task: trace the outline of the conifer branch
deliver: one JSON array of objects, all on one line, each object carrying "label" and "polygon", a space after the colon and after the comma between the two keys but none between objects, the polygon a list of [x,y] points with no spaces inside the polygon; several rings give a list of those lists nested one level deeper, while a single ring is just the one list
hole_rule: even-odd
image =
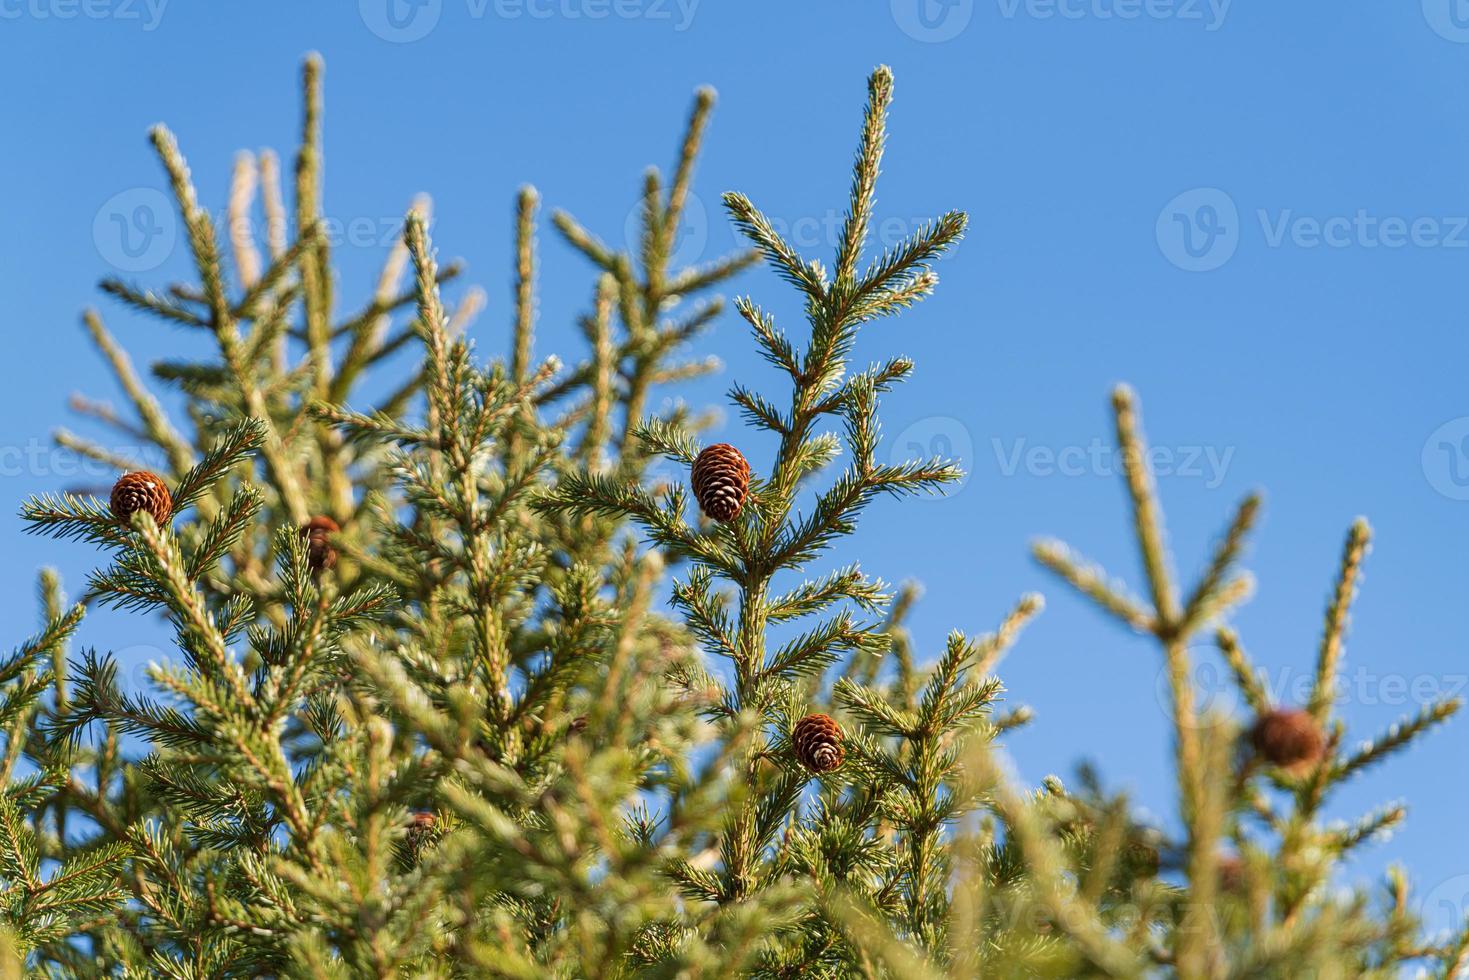
[{"label": "conifer branch", "polygon": [[1334,688],[1342,653],[1349,609],[1354,596],[1361,565],[1370,543],[1371,529],[1365,520],[1359,518],[1351,527],[1345,544],[1332,600],[1328,608],[1308,710],[1320,721],[1325,721],[1334,697]]},{"label": "conifer branch", "polygon": [[1459,711],[1463,703],[1460,698],[1446,698],[1424,706],[1416,715],[1405,718],[1394,724],[1382,735],[1375,739],[1363,743],[1356,751],[1333,766],[1332,779],[1337,780],[1347,778],[1400,750],[1424,731],[1445,721]]},{"label": "conifer branch", "polygon": [[250,232],[251,212],[259,180],[258,172],[253,155],[247,152],[237,154],[231,180],[227,214],[229,234],[240,285],[247,290],[252,288],[260,278],[261,260]]},{"label": "conifer branch", "polygon": [[1126,483],[1132,503],[1135,531],[1148,581],[1160,635],[1167,636],[1175,632],[1179,622],[1173,583],[1166,556],[1164,534],[1156,500],[1151,470],[1148,465],[1147,448],[1139,431],[1132,390],[1121,385],[1112,392],[1119,452],[1123,460]]},{"label": "conifer branch", "polygon": [[1268,712],[1271,707],[1271,700],[1261,681],[1258,673],[1239,644],[1238,638],[1233,630],[1221,627],[1215,634],[1216,644],[1233,674],[1236,682],[1249,707],[1258,715]]},{"label": "conifer branch", "polygon": [[517,201],[515,244],[516,248],[515,310],[513,355],[510,374],[515,381],[522,383],[526,380],[529,369],[533,338],[535,311],[534,288],[535,284],[534,223],[539,197],[533,188],[523,187]]},{"label": "conifer branch", "polygon": [[1182,619],[1184,631],[1188,632],[1192,626],[1206,620],[1222,589],[1228,589],[1224,579],[1237,560],[1243,548],[1245,539],[1254,524],[1260,505],[1260,497],[1253,493],[1241,502],[1228,529],[1219,542],[1208,568],[1184,604]]},{"label": "conifer branch", "polygon": [[87,310],[83,317],[83,322],[94,344],[108,361],[115,377],[137,412],[147,436],[164,448],[176,473],[182,473],[194,464],[194,454],[184,439],[169,422],[156,398],[146,390],[136,373],[129,358],[106,329],[99,314],[94,310]]},{"label": "conifer branch", "polygon": [[1046,539],[1032,546],[1035,559],[1066,580],[1075,588],[1137,632],[1152,633],[1156,627],[1152,611],[1145,608],[1140,601],[1128,595],[1124,586],[1108,579],[1105,572],[1098,566],[1087,563],[1074,554],[1061,542]]}]

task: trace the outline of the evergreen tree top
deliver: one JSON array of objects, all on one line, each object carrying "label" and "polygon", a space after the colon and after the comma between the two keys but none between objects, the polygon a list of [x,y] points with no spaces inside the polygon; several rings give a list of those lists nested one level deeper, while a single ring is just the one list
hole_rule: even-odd
[{"label": "evergreen tree top", "polygon": [[[1242,500],[1195,583],[1174,574],[1133,392],[1113,392],[1116,435],[1145,582],[1139,595],[1057,541],[1036,545],[1037,560],[1159,651],[1167,675],[1180,821],[1156,827],[1087,767],[1072,789],[1053,777],[1029,790],[1006,771],[1000,744],[1033,713],[1006,705],[997,667],[1044,601],[1022,595],[987,636],[950,635],[941,651],[916,651],[904,623],[918,590],[872,578],[845,546],[872,500],[942,491],[962,474],[944,458],[881,462],[880,407],[916,369],[898,352],[863,368],[850,363],[859,331],[926,298],[939,284],[933,266],[965,231],[965,214],[947,212],[880,254],[867,247],[894,83],[887,67],[872,72],[835,255],[802,256],[747,196],[727,192],[723,204],[752,247],[700,268],[672,264],[714,93],[696,93],[669,183],[654,169],[643,178],[637,247],[617,251],[563,211],[551,223],[591,266],[579,352],[537,353],[539,194],[527,187],[516,198],[508,349],[487,363],[467,339],[484,297],[444,298],[459,269],[435,258],[425,199],[412,205],[370,298],[343,305],[321,216],[321,63],[303,67],[305,106],[289,207],[274,154],[239,158],[223,235],[199,201],[177,140],[162,126],[150,134],[182,218],[197,280],[157,289],[108,279],[110,298],[213,340],[207,357],[156,363],[146,380],[93,310],[83,324],[129,400],[129,417],[80,399],[83,414],[159,451],[159,472],[71,432],[57,440],[120,471],[109,500],[57,488],[22,505],[27,530],[105,553],[74,605],[53,573],[41,573],[42,630],[0,660],[0,884],[4,971],[64,976],[559,977],[1397,976],[1412,966],[1456,977],[1469,961],[1469,928],[1440,943],[1422,937],[1403,871],[1378,891],[1347,888],[1346,859],[1405,815],[1395,804],[1341,826],[1321,818],[1330,795],[1458,711],[1450,698],[1352,748],[1331,698],[1370,532],[1362,521],[1348,531],[1305,704],[1272,703],[1228,617],[1254,586],[1239,564],[1261,501]],[[653,411],[653,393],[713,369],[688,353],[725,308],[713,291],[762,260],[800,300],[804,323],[780,323],[752,296],[732,304],[779,383],[730,387],[744,426],[728,443],[706,444],[707,419],[681,405]],[[95,604],[162,618],[176,649],[131,686],[84,616]],[[1199,637],[1211,633],[1250,717],[1220,717],[1202,709],[1192,682]],[[417,359],[392,385],[374,385],[401,350]],[[167,412],[154,388],[180,392],[184,411]],[[662,458],[688,478],[655,479]]]}]

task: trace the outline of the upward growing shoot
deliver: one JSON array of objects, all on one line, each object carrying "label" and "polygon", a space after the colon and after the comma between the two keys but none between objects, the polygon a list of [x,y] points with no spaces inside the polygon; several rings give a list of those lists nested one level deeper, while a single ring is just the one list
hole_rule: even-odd
[{"label": "upward growing shoot", "polygon": [[[751,298],[735,303],[766,359],[786,376],[790,386],[785,405],[739,383],[729,393],[748,425],[777,434],[779,445],[763,480],[752,480],[749,500],[737,518],[702,534],[686,523],[682,487],[660,500],[650,492],[590,476],[562,482],[555,505],[573,511],[594,511],[634,517],[657,544],[696,563],[688,578],[675,587],[674,600],[707,650],[731,660],[734,682],[713,711],[728,724],[752,717],[785,735],[803,713],[795,679],[819,674],[844,655],[880,655],[891,641],[877,623],[857,621],[852,609],[871,612],[886,600],[882,584],[852,567],[778,595],[771,590],[779,572],[801,571],[853,528],[859,511],[880,493],[899,495],[934,490],[959,478],[957,467],[941,459],[888,464],[878,462],[878,396],[909,375],[913,364],[901,355],[851,376],[847,365],[858,331],[871,320],[896,313],[930,293],[938,280],[928,265],[961,236],[966,220],[962,212],[947,213],[892,249],[863,264],[892,91],[892,75],[885,66],[872,73],[850,195],[831,278],[820,261],[800,256],[746,196],[729,192],[723,202],[736,224],[781,277],[801,291],[809,323],[804,345],[793,342]],[[768,754],[767,739],[757,733],[744,757],[746,776],[757,791],[731,820],[725,839],[722,899],[738,899],[755,886],[752,876],[757,857],[792,806],[806,773],[789,769],[772,784],[759,765]],[[698,449],[683,430],[652,422],[638,431],[646,447],[691,467]],[[806,514],[794,506],[804,479],[837,459],[844,442],[851,459],[830,487],[816,494]],[[767,627],[829,612],[841,608],[773,651],[767,648]],[[729,581],[737,593],[737,610],[731,619],[714,579]],[[828,418],[840,421],[844,438],[819,427]]]}]

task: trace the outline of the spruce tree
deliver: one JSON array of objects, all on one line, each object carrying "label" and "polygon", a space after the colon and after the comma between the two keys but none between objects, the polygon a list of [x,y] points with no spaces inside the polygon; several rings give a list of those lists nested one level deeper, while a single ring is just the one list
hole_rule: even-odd
[{"label": "spruce tree", "polygon": [[[424,200],[410,210],[371,297],[343,311],[322,211],[319,61],[304,65],[305,108],[289,218],[275,155],[239,158],[223,229],[199,201],[179,146],[161,126],[151,137],[174,193],[198,280],[162,288],[104,280],[109,297],[200,339],[204,354],[154,364],[146,381],[94,311],[83,322],[130,404],[127,415],[82,398],[78,409],[167,462],[153,477],[127,476],[110,500],[56,490],[23,504],[28,529],[105,555],[72,606],[53,572],[41,574],[42,629],[0,662],[5,781],[0,807],[5,971],[65,976],[555,977],[1395,976],[1412,965],[1454,977],[1469,960],[1469,930],[1442,944],[1423,940],[1402,871],[1379,892],[1349,887],[1341,861],[1405,815],[1393,806],[1341,827],[1321,816],[1332,791],[1453,714],[1447,699],[1353,750],[1334,711],[1333,692],[1369,530],[1354,524],[1340,562],[1307,704],[1274,705],[1227,618],[1252,587],[1237,566],[1260,501],[1245,499],[1192,588],[1175,580],[1132,393],[1114,392],[1117,435],[1147,587],[1141,598],[1056,542],[1038,545],[1037,559],[1162,652],[1175,734],[1178,822],[1155,827],[1091,770],[1027,790],[1006,773],[997,745],[1032,713],[1002,706],[997,666],[1043,601],[1023,595],[988,636],[951,635],[941,651],[917,651],[904,625],[917,590],[891,588],[862,569],[845,541],[871,500],[940,491],[961,473],[946,459],[881,463],[879,406],[916,368],[898,353],[860,370],[850,364],[858,331],[900,314],[938,286],[932,264],[964,233],[965,215],[946,213],[879,255],[866,248],[893,87],[887,68],[871,74],[845,215],[831,262],[798,254],[745,195],[726,193],[723,204],[752,247],[703,267],[670,264],[714,94],[697,93],[670,181],[644,176],[637,247],[618,251],[562,212],[551,223],[591,264],[583,352],[537,359],[537,193],[523,189],[514,206],[515,266],[506,352],[488,359],[467,340],[484,296],[444,302],[460,270],[435,258]],[[707,418],[680,405],[654,412],[652,394],[712,368],[689,351],[724,308],[712,291],[763,259],[800,298],[805,323],[787,328],[751,297],[733,304],[779,384],[735,383],[729,394],[746,427],[706,447]],[[176,646],[134,690],[83,615],[96,605],[159,618]],[[1201,713],[1191,679],[1198,636],[1211,631],[1252,716]],[[129,474],[144,469],[103,442],[59,431],[58,442]],[[738,444],[754,429],[777,447],[764,459]],[[383,386],[402,351],[416,352],[414,367]],[[660,480],[662,458],[689,476]]]}]

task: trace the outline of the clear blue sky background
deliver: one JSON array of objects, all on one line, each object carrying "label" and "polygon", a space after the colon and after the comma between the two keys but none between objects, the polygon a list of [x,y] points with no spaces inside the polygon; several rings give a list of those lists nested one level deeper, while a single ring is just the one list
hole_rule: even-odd
[{"label": "clear blue sky background", "polygon": [[[688,258],[711,259],[736,245],[716,202],[724,189],[744,190],[810,252],[829,252],[828,220],[843,204],[867,71],[885,61],[898,83],[880,210],[892,231],[954,206],[971,213],[970,236],[942,266],[939,294],[906,317],[869,328],[858,358],[905,352],[917,361],[916,379],[884,403],[889,446],[955,447],[973,476],[950,498],[876,505],[842,556],[891,581],[921,579],[927,591],[912,624],[929,658],[950,628],[988,630],[1022,591],[1044,590],[1050,605],[1001,669],[1012,698],[1035,707],[1039,719],[1009,744],[1029,782],[1088,757],[1156,814],[1174,810],[1157,652],[1051,581],[1027,556],[1033,536],[1057,534],[1140,587],[1120,482],[1090,448],[1110,441],[1107,390],[1124,379],[1140,391],[1148,432],[1175,472],[1160,479],[1181,572],[1194,573],[1236,499],[1265,487],[1267,516],[1250,558],[1260,593],[1236,618],[1246,643],[1285,698],[1309,674],[1342,538],[1353,517],[1367,514],[1378,532],[1350,637],[1343,713],[1355,742],[1469,678],[1465,616],[1469,408],[1463,302],[1469,259],[1469,123],[1459,99],[1469,68],[1469,25],[1443,2],[1360,4],[1095,0],[981,0],[748,4],[660,0],[435,0],[393,26],[381,3],[209,3],[185,0],[0,0],[4,217],[0,254],[8,375],[0,393],[0,498],[77,484],[68,456],[42,450],[72,391],[118,397],[76,323],[100,276],[127,271],[112,218],[165,184],[143,134],[158,119],[175,129],[209,208],[222,209],[236,149],[295,145],[298,59],[313,48],[327,58],[326,209],[369,230],[338,249],[346,301],[366,295],[392,228],[416,191],[433,194],[440,254],[463,257],[491,300],[473,332],[483,351],[502,350],[509,320],[509,213],[516,186],[528,181],[610,241],[620,242],[645,164],[669,165],[695,85],[714,84],[721,97],[696,186],[708,220],[691,219]],[[1469,889],[1469,840],[1463,832],[1466,723],[1457,721],[1340,794],[1333,813],[1348,818],[1390,798],[1411,802],[1408,827],[1353,867],[1365,879],[1399,858],[1415,869],[1435,921],[1445,925]],[[0,521],[0,611],[16,640],[31,628],[33,569],[51,562],[77,587],[94,556],[81,547],[23,537],[14,516]],[[543,236],[541,352],[567,348],[590,289],[589,269],[552,235]],[[726,318],[705,342],[726,364],[721,377],[684,392],[693,403],[714,403],[731,380],[772,383],[736,321]],[[103,615],[83,626],[85,642],[119,651],[130,664],[156,656],[157,624]],[[196,340],[113,310],[109,321],[140,363],[195,347]],[[762,269],[737,283],[795,323],[789,288]],[[159,285],[187,272],[183,246],[144,257],[138,280]]]}]

